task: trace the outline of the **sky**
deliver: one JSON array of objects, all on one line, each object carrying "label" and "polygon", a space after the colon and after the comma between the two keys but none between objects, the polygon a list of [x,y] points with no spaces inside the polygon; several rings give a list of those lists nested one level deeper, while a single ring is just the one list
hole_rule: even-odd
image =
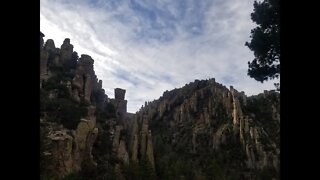
[{"label": "sky", "polygon": [[94,69],[97,77],[103,81],[103,87],[110,99],[114,97],[114,88],[121,88],[126,89],[126,98],[128,102],[128,112],[135,113],[147,101],[152,101],[159,98],[164,91],[179,88],[196,79],[202,80],[213,78],[228,88],[232,86],[239,91],[244,91],[248,96],[257,94],[275,88],[272,81],[261,83],[247,76],[248,62],[254,59],[253,52],[244,45],[246,41],[250,41],[250,30],[256,26],[250,19],[250,14],[253,10],[253,0],[79,0],[75,1],[69,0],[40,0],[40,31],[45,34],[44,40],[53,39],[56,46],[60,48],[65,38],[69,38],[79,56],[83,54],[90,55],[94,60]]}]

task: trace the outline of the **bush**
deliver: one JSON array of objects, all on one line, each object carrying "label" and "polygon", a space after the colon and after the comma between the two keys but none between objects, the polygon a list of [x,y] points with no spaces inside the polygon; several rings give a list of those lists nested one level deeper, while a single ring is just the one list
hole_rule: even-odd
[{"label": "bush", "polygon": [[64,178],[62,179],[65,180],[86,180],[84,179],[83,179],[79,173],[72,173],[68,175]]},{"label": "bush", "polygon": [[122,171],[124,175],[127,180],[151,180],[156,179],[156,175],[154,170],[151,164],[147,159],[143,158],[142,158],[139,163],[133,162],[128,163],[130,164],[123,164],[121,167]]},{"label": "bush", "polygon": [[105,107],[104,108],[104,109],[97,108],[96,114],[97,120],[97,122],[105,122],[107,119],[116,118],[116,113],[114,105],[110,103],[107,103]]},{"label": "bush", "polygon": [[48,79],[48,80],[43,82],[43,91],[46,91],[47,93],[51,91],[56,90],[58,94],[58,98],[70,98],[70,96],[71,96],[67,87],[66,84],[61,84],[60,82],[60,78],[56,77],[58,76],[54,76]]},{"label": "bush", "polygon": [[48,129],[44,126],[40,126],[40,175],[41,179],[50,179],[50,173],[48,167],[50,165],[51,161],[50,157],[45,155],[44,152],[48,151],[49,147],[49,140],[47,136],[48,134]]},{"label": "bush", "polygon": [[87,116],[87,107],[83,105],[79,105],[71,100],[62,98],[58,98],[60,99],[54,99],[46,103],[45,110],[48,116],[48,120],[51,121],[64,124],[63,125],[63,126],[69,129],[76,129],[77,126],[80,121],[81,117],[83,117]]},{"label": "bush", "polygon": [[277,173],[274,169],[270,168],[265,168],[261,170],[257,170],[255,174],[256,174],[256,179],[259,180],[269,180],[274,178],[279,179],[280,179],[279,175],[280,177],[279,173]]},{"label": "bush", "polygon": [[45,91],[49,91],[57,88],[57,87],[60,83],[60,81],[58,77],[56,76],[52,76],[54,77],[51,77],[46,81],[43,82],[43,86],[42,86]]}]

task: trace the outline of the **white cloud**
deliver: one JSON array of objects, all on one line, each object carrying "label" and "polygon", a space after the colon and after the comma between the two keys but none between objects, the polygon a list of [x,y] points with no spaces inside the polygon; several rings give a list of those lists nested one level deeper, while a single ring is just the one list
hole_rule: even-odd
[{"label": "white cloud", "polygon": [[[265,89],[274,89],[272,81],[262,84],[252,79],[247,76],[247,62],[253,60],[253,53],[244,45],[245,41],[249,41],[250,29],[255,26],[250,19],[250,15],[254,1],[229,0],[203,1],[192,0],[186,1],[170,1],[166,0],[148,1],[139,1],[142,9],[135,8],[126,1],[97,1],[98,6],[88,5],[88,1],[83,0],[76,3],[63,1],[41,0],[40,16],[41,20],[41,30],[45,35],[45,39],[54,39],[56,47],[60,47],[65,38],[70,38],[75,50],[79,54],[89,54],[95,61],[95,70],[98,78],[103,80],[103,87],[110,98],[114,96],[113,89],[117,87],[126,89],[126,98],[128,102],[128,112],[136,112],[145,102],[159,98],[164,91],[179,87],[196,79],[215,78],[217,82],[221,83],[227,86],[233,85],[238,91],[245,91],[247,95],[257,94]],[[155,20],[149,19],[155,16]]]}]

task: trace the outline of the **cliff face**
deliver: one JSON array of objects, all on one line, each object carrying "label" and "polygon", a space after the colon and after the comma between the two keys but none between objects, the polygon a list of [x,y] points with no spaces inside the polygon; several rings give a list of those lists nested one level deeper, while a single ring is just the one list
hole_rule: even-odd
[{"label": "cliff face", "polygon": [[[79,58],[68,38],[66,38],[60,48],[56,48],[53,40],[49,39],[44,43],[44,34],[40,33],[40,102],[41,106],[40,111],[41,146],[40,153],[42,168],[41,174],[43,178],[51,177],[55,179],[62,179],[69,175],[78,174],[82,176],[95,173],[106,165],[110,166],[104,171],[101,176],[107,175],[111,176],[116,173],[114,177],[118,179],[124,178],[124,166],[129,164],[131,159],[138,164],[141,158],[145,156],[154,164],[152,140],[147,124],[137,124],[133,125],[134,119],[132,114],[127,113],[127,101],[125,97],[126,90],[118,88],[115,89],[115,99],[109,99],[102,87],[102,81],[97,79],[93,68],[94,60],[88,55],[83,55]],[[132,141],[136,142],[135,146],[131,147]],[[144,148],[140,145],[141,141],[145,141],[143,145]],[[134,132],[132,136],[128,132]],[[137,137],[134,141],[133,135]]]},{"label": "cliff face", "polygon": [[84,55],[78,60],[76,52],[73,52],[73,46],[70,42],[70,39],[65,39],[60,49],[55,47],[54,41],[49,39],[42,47],[44,34],[40,34],[40,89],[41,95],[40,100],[41,102],[40,117],[42,128],[47,130],[46,139],[48,144],[45,155],[50,158],[50,162],[48,166],[48,170],[53,177],[62,178],[69,174],[80,170],[83,163],[93,166],[97,166],[92,157],[92,147],[98,134],[98,128],[96,128],[96,118],[95,114],[96,108],[96,103],[92,102],[91,95],[95,92],[102,91],[101,87],[96,86],[98,83],[93,68],[93,61],[90,56]]},{"label": "cliff face", "polygon": [[138,112],[135,116],[131,125],[130,140],[130,144],[131,160],[135,162],[136,162],[140,159],[147,159],[151,164],[154,169],[154,158],[153,151],[152,134],[148,124],[149,120],[147,116],[143,114],[139,113]]},{"label": "cliff face", "polygon": [[98,165],[93,160],[91,152],[92,150],[92,146],[96,138],[98,133],[98,129],[96,128],[92,118],[88,117],[87,119],[81,119],[76,129],[77,130],[70,130],[56,124],[46,124],[50,129],[48,136],[49,141],[51,146],[48,150],[46,155],[51,157],[51,164],[48,166],[53,175],[58,178],[61,178],[73,172],[80,170],[83,162],[94,166]]},{"label": "cliff face", "polygon": [[[255,179],[260,177],[267,170],[272,178],[279,178],[279,158],[280,154],[279,145],[280,116],[279,115],[279,93],[266,91],[265,93],[256,96],[248,97],[243,93],[238,92],[231,85],[230,90],[218,83],[213,79],[200,81],[198,80],[179,89],[175,89],[171,91],[166,91],[160,99],[147,103],[145,107],[142,107],[139,113],[143,113],[149,120],[150,129],[153,133],[153,137],[156,169],[159,175],[163,179],[175,177],[171,174],[177,173],[174,169],[178,168],[179,177],[183,178],[192,177],[195,179],[202,178],[206,179],[213,176],[216,178],[226,178],[230,177],[238,179]],[[211,175],[215,171],[219,171]]]}]

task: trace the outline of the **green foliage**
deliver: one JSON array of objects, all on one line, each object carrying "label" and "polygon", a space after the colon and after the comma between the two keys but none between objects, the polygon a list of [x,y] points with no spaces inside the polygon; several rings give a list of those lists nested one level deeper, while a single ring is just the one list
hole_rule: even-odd
[{"label": "green foliage", "polygon": [[97,169],[96,167],[85,162],[82,165],[80,173],[82,179],[86,180],[89,179],[97,179],[97,175],[98,175]]},{"label": "green foliage", "polygon": [[190,161],[186,161],[185,159],[178,159],[178,160],[171,162],[173,163],[169,166],[171,167],[169,170],[169,179],[176,179],[180,178],[191,179],[192,176],[193,178],[193,174],[192,171],[189,171],[192,169],[192,165]]},{"label": "green foliage", "polygon": [[227,179],[224,177],[226,176],[224,170],[221,166],[217,161],[216,159],[210,159],[208,163],[207,162],[207,166],[205,166],[204,170],[205,176],[206,174],[207,179],[212,179],[223,180]]},{"label": "green foliage", "polygon": [[258,120],[262,122],[269,121],[273,120],[272,119],[272,114],[271,103],[268,99],[264,98],[252,98],[247,101],[246,111],[250,113],[254,113]]},{"label": "green foliage", "polygon": [[130,164],[122,164],[121,168],[124,176],[125,176],[126,180],[151,180],[156,179],[155,171],[154,170],[151,164],[147,159],[143,158],[142,158],[139,163],[133,162],[128,163]]},{"label": "green foliage", "polygon": [[45,125],[40,125],[40,179],[45,180],[54,179],[50,176],[50,172],[48,168],[51,162],[51,160],[50,156],[48,156],[43,152],[47,152],[48,151],[50,147],[49,144],[49,140],[47,136],[48,134],[48,130]]},{"label": "green foliage", "polygon": [[48,92],[42,89],[40,89],[40,117],[43,117],[45,112],[44,113],[45,109],[45,106],[48,101]]},{"label": "green foliage", "polygon": [[[53,77],[56,80],[58,80],[58,82],[56,82],[56,84],[61,81],[61,82],[65,82],[70,81],[74,78],[75,74],[76,62],[76,60],[72,60],[69,64],[61,66],[57,66],[51,65],[49,67],[50,71],[52,74],[51,80]],[[74,58],[76,58],[75,56]]]},{"label": "green foliage", "polygon": [[109,127],[103,124],[102,129],[99,129],[99,134],[93,146],[92,152],[94,159],[97,163],[98,165],[96,168],[96,173],[95,171],[96,176],[95,178],[101,180],[107,179],[110,180],[116,180],[115,165],[120,162],[120,160],[112,154],[112,140],[110,136],[111,135],[108,130],[109,130]]},{"label": "green foliage", "polygon": [[248,62],[249,67],[248,71],[248,75],[258,81],[262,82],[266,80],[271,79],[278,78],[280,74],[280,0],[265,0],[261,2],[254,1],[254,11],[251,15],[251,20],[259,26],[251,30],[251,42],[247,42],[244,44],[250,48],[254,53],[255,58],[252,62]]},{"label": "green foliage", "polygon": [[71,60],[69,64],[67,64],[67,67],[71,69],[76,69],[78,58],[79,60],[79,57],[76,51],[75,50],[72,54]]},{"label": "green foliage", "polygon": [[85,105],[78,105],[72,101],[68,100],[60,100],[63,102],[60,102],[61,111],[60,112],[61,122],[66,128],[71,129],[76,129],[77,126],[81,117],[83,117],[87,116],[87,106]]},{"label": "green foliage", "polygon": [[153,168],[151,164],[147,159],[143,158],[142,158],[139,163],[141,171],[140,174],[140,179],[142,180],[146,180],[150,179],[151,180],[156,178],[154,169]]},{"label": "green foliage", "polygon": [[216,126],[220,126],[222,124],[226,122],[231,118],[229,117],[228,116],[227,111],[225,107],[222,103],[223,102],[218,102],[214,104],[214,108],[216,112],[214,116],[214,120],[215,118],[217,122],[216,121]]},{"label": "green foliage", "polygon": [[106,114],[106,118],[115,118],[116,116],[116,112],[115,108],[113,104],[109,102],[109,103],[106,104],[105,109]]},{"label": "green foliage", "polygon": [[121,129],[120,132],[120,138],[125,140],[127,142],[129,138],[128,130],[126,129]]},{"label": "green foliage", "polygon": [[276,172],[276,170],[272,168],[265,168],[261,170],[257,170],[255,173],[256,177],[257,180],[269,180],[274,178],[276,179],[280,179],[280,174]]},{"label": "green foliage", "polygon": [[64,178],[62,179],[65,180],[84,180],[86,179],[82,178],[81,174],[78,172],[76,173],[72,173],[68,175]]},{"label": "green foliage", "polygon": [[130,162],[129,164],[125,164],[122,166],[122,170],[124,175],[127,180],[138,180],[140,178],[141,174],[141,170],[139,164],[136,162]]},{"label": "green foliage", "polygon": [[65,177],[64,180],[107,180],[116,180],[117,178],[116,174],[114,170],[114,164],[111,168],[110,164],[107,163],[107,161],[103,161],[98,164],[98,167],[95,167],[90,165],[84,162],[81,168],[81,171],[74,173],[72,173]]},{"label": "green foliage", "polygon": [[107,119],[116,118],[116,112],[115,108],[113,104],[109,102],[105,105],[104,109],[97,108],[96,112],[97,122],[101,122],[102,123],[106,121]]},{"label": "green foliage", "polygon": [[56,178],[52,176],[48,175],[44,175],[40,174],[40,180],[55,180]]},{"label": "green foliage", "polygon": [[115,171],[114,166],[115,165],[108,161],[102,161],[98,164],[97,171],[97,175],[96,179],[101,180],[117,180]]},{"label": "green foliage", "polygon": [[52,76],[54,77],[51,77],[46,81],[43,82],[43,89],[47,91],[49,91],[57,88],[57,87],[60,83],[60,81],[58,77],[56,76]]},{"label": "green foliage", "polygon": [[102,157],[108,154],[109,153],[111,153],[112,147],[112,141],[110,135],[110,133],[106,130],[101,130],[103,131],[99,131],[99,134],[93,146],[93,153],[95,156],[96,157]]},{"label": "green foliage", "polygon": [[168,130],[166,125],[163,121],[163,119],[159,119],[158,116],[159,115],[157,111],[152,118],[152,119],[149,123],[149,128],[153,130],[153,132],[156,132],[157,134],[161,134],[163,135],[168,133],[164,133]]},{"label": "green foliage", "polygon": [[[170,141],[168,141],[172,135],[169,129],[163,129],[163,131],[159,131],[158,126],[163,126],[167,121],[157,121],[157,125],[153,131],[157,129],[157,133],[153,133],[154,137],[154,142],[155,164],[158,179],[166,179],[170,180],[181,179],[195,179],[199,178],[204,179],[221,179],[225,180],[234,179],[240,179],[241,173],[240,173],[243,169],[246,157],[241,145],[238,137],[235,137],[231,134],[226,134],[227,136],[226,144],[220,146],[220,150],[214,151],[209,144],[211,137],[204,133],[198,133],[196,137],[197,147],[196,152],[192,153],[191,138],[192,133],[185,125],[181,128],[175,129],[174,133],[178,133],[177,142],[175,145]],[[216,118],[222,118],[222,120],[213,126],[218,127],[229,121],[228,117],[225,110],[218,102],[216,105]],[[187,122],[183,125],[189,124]],[[155,123],[152,120],[151,123]]]},{"label": "green foliage", "polygon": [[[279,100],[280,100],[277,93],[271,93],[266,96],[266,98],[262,96],[259,96],[248,98],[246,107],[245,105],[243,109],[245,113],[250,114],[254,114],[256,118],[254,118],[257,122],[261,124],[261,125],[267,133],[268,135],[268,140],[269,138],[273,141],[279,146],[280,144],[280,123],[272,118],[272,105],[277,106],[281,105],[280,104]],[[264,143],[262,144],[266,144],[268,143]]]},{"label": "green foliage", "polygon": [[[89,104],[82,101],[79,104],[72,99],[68,89],[60,75],[56,75],[46,80],[48,81],[43,82],[43,88],[40,89],[40,116],[44,118],[44,114],[48,120],[53,122],[62,123],[65,128],[71,129],[75,129],[80,121],[80,118],[87,116],[87,107]],[[52,92],[56,96],[50,99],[48,95]]]},{"label": "green foliage", "polygon": [[51,92],[56,91],[57,93],[57,97],[60,98],[70,98],[70,94],[68,89],[66,85],[67,84],[61,83],[61,78],[57,77],[59,76],[54,76],[52,77],[51,77],[46,81],[43,82],[43,91]]},{"label": "green foliage", "polygon": [[[195,138],[197,143],[196,152],[193,151],[192,140],[192,130],[195,124],[194,119],[198,119],[202,111],[190,112],[192,116],[187,120],[184,121],[182,126],[178,125],[174,129],[170,128],[170,122],[173,118],[174,113],[166,113],[161,119],[157,115],[153,116],[149,124],[149,128],[153,131],[155,162],[155,166],[158,179],[169,179],[167,180],[184,179],[225,179],[229,178],[228,173],[230,172],[233,176],[237,177],[241,176],[236,172],[241,169],[241,163],[245,154],[241,149],[238,138],[233,141],[230,139],[227,140],[227,145],[216,152],[211,147],[212,137],[205,133],[198,132]],[[226,123],[231,121],[223,104],[219,101],[213,104],[214,113],[209,117],[215,120],[206,127],[207,129],[203,132],[215,132],[218,128]],[[197,109],[202,109],[204,104],[207,104],[208,99],[202,99],[199,97],[197,105]],[[178,97],[171,99],[173,108],[179,106],[181,101]],[[202,83],[193,83],[188,86],[189,89],[195,89],[202,88]],[[185,96],[188,96],[188,88],[186,91],[183,87],[180,91],[185,93]],[[212,92],[204,90],[205,96]],[[170,96],[170,93],[166,93],[166,96]],[[174,135],[176,141],[172,141]]]},{"label": "green foliage", "polygon": [[71,56],[71,59],[65,62],[63,63],[65,64],[61,64],[61,62],[54,62],[55,60],[59,55],[57,52],[53,51],[49,51],[48,66],[49,69],[51,73],[55,76],[61,81],[71,81],[73,78],[75,74],[75,70],[77,65],[78,57],[79,59],[77,52],[73,52]]},{"label": "green foliage", "polygon": [[44,104],[44,109],[47,115],[48,120],[51,121],[64,124],[63,125],[63,126],[69,129],[76,129],[77,126],[80,121],[80,118],[83,117],[87,116],[87,107],[84,105],[79,104],[69,99],[61,98],[57,98],[46,102],[46,104]]}]

